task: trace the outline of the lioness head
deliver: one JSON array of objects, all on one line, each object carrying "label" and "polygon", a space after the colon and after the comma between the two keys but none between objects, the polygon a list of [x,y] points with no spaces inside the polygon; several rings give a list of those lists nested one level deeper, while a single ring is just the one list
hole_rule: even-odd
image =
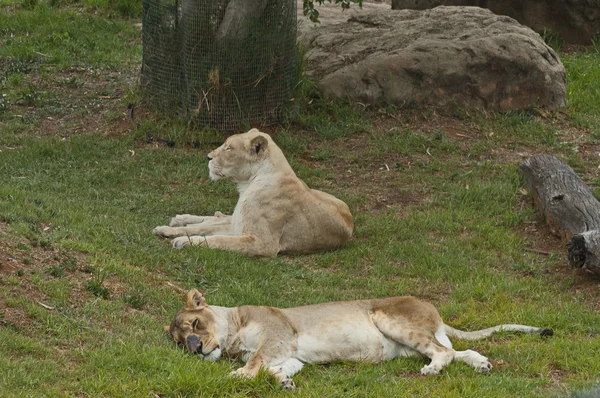
[{"label": "lioness head", "polygon": [[269,144],[272,140],[268,134],[263,133],[256,129],[252,129],[244,134],[236,134],[226,139],[225,143],[215,150],[208,154],[209,164],[209,174],[211,179],[215,180],[226,177],[230,177],[239,182],[247,181],[257,174],[262,162],[269,154]]},{"label": "lioness head", "polygon": [[185,347],[190,353],[199,354],[205,360],[215,361],[221,357],[221,350],[214,329],[214,314],[207,304],[205,299],[199,291],[194,289],[189,291],[186,296],[186,306],[178,312],[170,326],[165,326],[165,331],[179,344]]}]

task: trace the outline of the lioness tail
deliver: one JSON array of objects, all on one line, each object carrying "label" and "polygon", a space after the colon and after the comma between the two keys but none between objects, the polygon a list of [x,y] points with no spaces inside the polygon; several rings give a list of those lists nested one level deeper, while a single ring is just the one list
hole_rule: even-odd
[{"label": "lioness tail", "polygon": [[523,325],[513,324],[504,324],[476,331],[468,332],[452,328],[451,326],[445,325],[446,334],[451,337],[468,340],[482,339],[491,335],[497,331],[517,331],[527,333],[538,333],[542,336],[553,336],[553,330]]}]

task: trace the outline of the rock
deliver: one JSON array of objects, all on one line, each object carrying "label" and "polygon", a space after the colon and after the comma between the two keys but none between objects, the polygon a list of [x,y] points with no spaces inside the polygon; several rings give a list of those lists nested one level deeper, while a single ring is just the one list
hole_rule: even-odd
[{"label": "rock", "polygon": [[299,41],[305,46],[307,55],[306,72],[327,96],[348,98],[377,106],[389,104],[404,106],[415,103],[442,106],[457,104],[465,107],[504,111],[529,108],[534,106],[560,107],[566,104],[566,76],[564,68],[555,52],[547,46],[538,34],[508,17],[496,15],[486,9],[475,7],[438,7],[425,11],[403,10],[392,10],[380,4],[366,4],[363,10],[356,8],[343,12],[327,7],[321,7],[321,24],[303,23],[298,27]]},{"label": "rock", "polygon": [[405,9],[422,10],[432,8],[440,5],[453,6],[477,6],[487,8],[497,14],[510,16],[519,22],[541,33],[547,30],[560,34],[567,42],[577,44],[590,44],[594,38],[600,34],[600,0],[392,0],[392,9]]}]

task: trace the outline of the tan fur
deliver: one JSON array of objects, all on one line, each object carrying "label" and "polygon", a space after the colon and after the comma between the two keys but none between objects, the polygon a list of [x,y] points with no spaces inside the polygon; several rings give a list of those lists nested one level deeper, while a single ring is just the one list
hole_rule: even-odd
[{"label": "tan fur", "polygon": [[153,229],[154,234],[166,237],[177,237],[172,241],[173,247],[180,248],[189,245],[205,245],[209,247],[241,252],[250,256],[273,256],[281,252],[307,253],[341,246],[352,236],[353,220],[348,205],[329,194],[310,188],[296,176],[282,152],[268,134],[253,129],[248,132],[229,137],[224,144],[209,154],[209,170],[211,179],[232,178],[238,185],[239,199],[232,216],[226,216],[219,212],[212,216],[178,215],[172,219],[169,226],[160,226]]},{"label": "tan fur", "polygon": [[203,359],[218,360],[222,354],[245,361],[246,365],[231,373],[236,376],[254,377],[262,367],[274,376],[285,389],[293,389],[292,376],[302,368],[303,363],[321,363],[344,360],[378,362],[401,356],[423,355],[431,358],[431,363],[421,369],[421,374],[434,375],[454,359],[460,360],[472,366],[479,372],[488,372],[492,367],[487,358],[472,350],[454,351],[446,334],[468,338],[483,338],[498,330],[516,330],[531,333],[550,334],[548,330],[522,325],[501,325],[478,332],[463,332],[445,325],[434,306],[413,297],[394,297],[379,299],[334,302],[283,309],[265,306],[243,306],[231,308],[207,305],[200,291],[192,290],[186,295],[186,307],[177,313],[170,327],[166,327],[171,337],[191,352],[199,354]]}]

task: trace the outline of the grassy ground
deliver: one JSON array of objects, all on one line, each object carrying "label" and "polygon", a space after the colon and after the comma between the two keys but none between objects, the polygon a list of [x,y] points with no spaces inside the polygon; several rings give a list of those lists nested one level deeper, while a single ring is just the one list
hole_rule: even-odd
[{"label": "grassy ground", "polygon": [[[180,351],[161,330],[182,304],[181,292],[193,287],[203,289],[210,303],[221,305],[260,304],[291,306],[334,300],[412,294],[435,303],[448,323],[460,328],[477,329],[511,321],[553,328],[557,335],[549,339],[505,333],[477,343],[455,342],[458,349],[474,348],[492,359],[495,369],[484,377],[463,364],[454,363],[437,378],[420,377],[421,358],[398,359],[380,365],[343,363],[307,367],[295,378],[298,396],[430,396],[451,397],[564,396],[593,388],[600,374],[600,295],[598,281],[567,267],[564,247],[535,213],[517,168],[530,153],[549,152],[563,157],[594,190],[600,189],[600,53],[597,48],[560,50],[568,74],[570,107],[560,112],[514,112],[495,116],[458,109],[443,113],[429,109],[403,110],[362,110],[318,100],[306,105],[294,124],[269,130],[286,153],[295,171],[310,185],[342,197],[354,211],[356,228],[354,240],[341,250],[306,256],[281,256],[275,259],[248,259],[235,254],[198,248],[176,251],[149,232],[177,213],[231,211],[236,201],[236,188],[228,181],[209,182],[205,154],[226,136],[220,133],[192,130],[141,110],[136,127],[129,119],[127,104],[135,100],[141,50],[136,5],[129,2],[51,2],[0,0],[0,396],[272,396],[282,394],[275,382],[264,374],[254,381],[232,380],[226,375],[240,364],[231,362],[205,363]],[[176,140],[175,148],[143,140],[148,133]],[[202,142],[199,149],[183,144],[193,139]]]}]

